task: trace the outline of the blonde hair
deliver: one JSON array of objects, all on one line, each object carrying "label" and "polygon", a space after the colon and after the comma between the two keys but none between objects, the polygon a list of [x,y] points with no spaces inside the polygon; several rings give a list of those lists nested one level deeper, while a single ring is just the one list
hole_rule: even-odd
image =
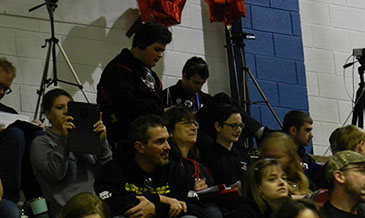
[{"label": "blonde hair", "polygon": [[111,218],[111,215],[108,207],[97,195],[90,193],[86,192],[75,195],[71,198],[66,204],[63,208],[58,218],[81,218],[88,215],[98,214],[99,215],[103,218]]},{"label": "blonde hair", "polygon": [[296,151],[296,146],[293,140],[290,136],[283,132],[274,132],[264,137],[260,145],[260,149],[261,153],[260,158],[272,158],[265,152],[273,145],[273,141],[276,141],[275,145],[279,145],[282,151],[287,153],[287,154],[291,159],[288,164],[287,168],[284,170],[288,178],[288,188],[290,194],[299,195],[306,195],[312,192],[308,189],[309,185],[308,178],[304,174],[303,169],[300,163],[298,155]]},{"label": "blonde hair", "polygon": [[263,179],[267,173],[269,169],[269,168],[276,167],[282,170],[282,169],[279,162],[275,159],[271,158],[265,158],[267,159],[262,159],[255,162],[249,169],[247,173],[247,179],[248,177],[247,184],[244,191],[247,197],[255,202],[259,209],[262,215],[270,209],[270,206],[263,198],[259,188],[261,186]]}]

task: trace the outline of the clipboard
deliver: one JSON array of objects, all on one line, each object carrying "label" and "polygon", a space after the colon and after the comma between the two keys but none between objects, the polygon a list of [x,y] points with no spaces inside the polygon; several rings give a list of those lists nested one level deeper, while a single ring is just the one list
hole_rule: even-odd
[{"label": "clipboard", "polygon": [[74,118],[73,122],[76,128],[68,133],[67,145],[70,152],[78,153],[93,154],[101,154],[101,145],[99,135],[93,131],[94,127],[93,126],[99,119],[99,114],[98,105],[94,104],[87,103],[81,102],[73,102],[69,101],[68,104],[68,115]]}]

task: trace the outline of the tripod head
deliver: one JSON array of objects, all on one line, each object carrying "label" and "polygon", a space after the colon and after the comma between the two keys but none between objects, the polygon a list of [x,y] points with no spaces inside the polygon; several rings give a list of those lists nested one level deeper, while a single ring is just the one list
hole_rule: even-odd
[{"label": "tripod head", "polygon": [[27,11],[31,12],[45,5],[47,5],[47,9],[50,17],[51,17],[52,20],[53,18],[53,14],[56,8],[57,8],[57,4],[58,0],[45,0],[45,3],[43,3],[32,8]]}]

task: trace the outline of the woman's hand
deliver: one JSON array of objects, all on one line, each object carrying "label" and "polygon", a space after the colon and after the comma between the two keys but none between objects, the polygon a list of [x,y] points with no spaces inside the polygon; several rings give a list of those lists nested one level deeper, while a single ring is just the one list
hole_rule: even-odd
[{"label": "woman's hand", "polygon": [[62,125],[62,133],[63,135],[67,135],[69,130],[71,130],[75,129],[75,125],[70,121],[72,121],[75,119],[70,116],[66,116],[65,118],[65,122]]},{"label": "woman's hand", "polygon": [[100,114],[99,121],[98,121],[93,125],[94,129],[93,131],[97,133],[98,134],[99,134],[100,139],[104,139],[106,136],[106,128],[103,123],[102,120],[102,112],[100,112]]},{"label": "woman's hand", "polygon": [[204,179],[200,179],[196,180],[195,185],[195,191],[204,190],[202,189],[208,188],[208,185],[206,183],[206,178],[202,178]]}]

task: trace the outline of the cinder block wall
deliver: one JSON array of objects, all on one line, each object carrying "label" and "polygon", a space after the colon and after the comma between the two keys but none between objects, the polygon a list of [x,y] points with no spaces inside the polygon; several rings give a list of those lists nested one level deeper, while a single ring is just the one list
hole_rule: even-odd
[{"label": "cinder block wall", "polygon": [[[343,75],[343,66],[346,60],[352,53],[352,48],[365,48],[365,1],[359,0],[299,0],[300,15],[301,19],[307,82],[309,105],[309,110],[314,120],[314,152],[317,154],[323,154],[327,149],[329,144],[328,139],[332,131],[336,128],[342,126],[351,111],[351,98],[346,94],[345,83],[350,96],[352,95],[354,86],[355,92],[358,87],[359,76],[357,72],[357,63],[354,69],[354,75],[351,68],[347,69]],[[347,123],[348,125],[351,121],[352,115]],[[328,151],[327,155],[332,154]]]},{"label": "cinder block wall", "polygon": [[[243,30],[256,34],[256,40],[245,40],[247,64],[279,118],[281,122],[287,112],[294,109],[298,110],[308,111],[308,103],[306,82],[303,50],[299,12],[299,4],[297,0],[273,0],[275,1],[263,0],[258,1],[252,0],[246,0],[246,7],[247,17],[243,19]],[[280,129],[279,125],[270,111],[266,104],[258,104],[252,106],[252,113],[255,118],[261,121],[263,125],[267,126],[274,129]],[[251,80],[249,85],[251,100],[255,102],[264,100]],[[310,147],[306,150],[311,151]]]},{"label": "cinder block wall", "polygon": [[[92,102],[96,102],[96,87],[103,69],[109,61],[125,47],[131,48],[131,40],[124,35],[138,15],[138,6],[136,0],[111,0],[107,2],[96,0],[63,0],[59,2],[55,12],[55,24],[56,36],[65,50],[82,84],[87,95]],[[3,0],[0,4],[0,56],[8,58],[17,68],[17,76],[12,85],[13,93],[3,98],[1,102],[13,107],[20,113],[33,117],[36,105],[37,96],[36,91],[40,86],[47,49],[41,48],[47,38],[50,38],[50,25],[48,13],[45,6],[29,13],[27,9],[44,2],[16,2],[9,0]],[[181,24],[171,27],[173,38],[172,43],[168,45],[164,57],[154,69],[160,77],[165,87],[175,84],[180,77],[182,68],[186,60],[193,56],[200,56],[206,59],[210,66],[211,77],[203,89],[213,94],[215,93],[229,90],[228,74],[224,45],[224,28],[223,23],[209,23],[208,7],[205,2],[200,0],[188,0],[183,11]],[[57,48],[58,79],[73,82],[75,81],[61,54]],[[59,83],[59,87],[66,89],[79,101],[86,101],[77,87]],[[52,77],[53,72],[50,67],[48,78]],[[52,89],[53,85],[47,89]]]}]

